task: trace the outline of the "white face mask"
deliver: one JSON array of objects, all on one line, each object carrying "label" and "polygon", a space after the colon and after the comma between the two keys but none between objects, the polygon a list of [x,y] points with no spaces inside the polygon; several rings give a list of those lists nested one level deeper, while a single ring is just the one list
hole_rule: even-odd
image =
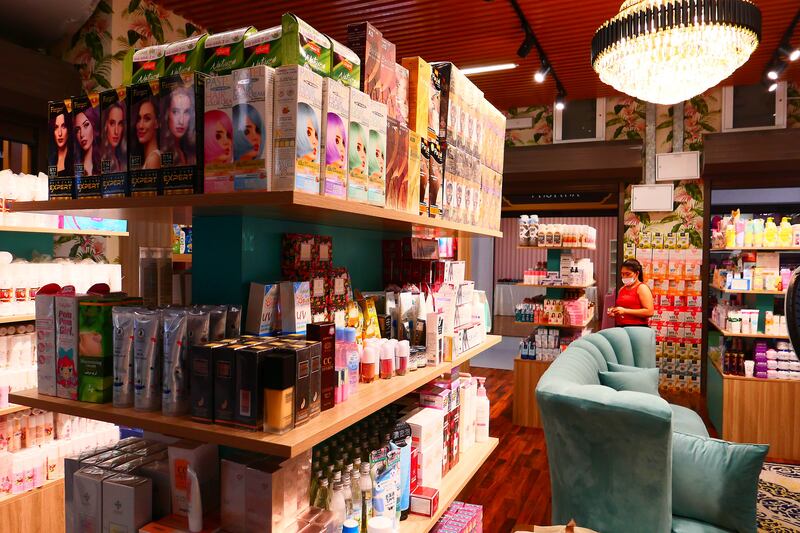
[{"label": "white face mask", "polygon": [[633,278],[624,278],[623,277],[622,282],[625,286],[629,286],[635,283],[636,279],[636,278],[631,277]]}]

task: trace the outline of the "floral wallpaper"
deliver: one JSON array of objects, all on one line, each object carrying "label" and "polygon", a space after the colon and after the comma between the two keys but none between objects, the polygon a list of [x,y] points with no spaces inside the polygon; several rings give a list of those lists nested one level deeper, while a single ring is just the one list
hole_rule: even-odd
[{"label": "floral wallpaper", "polygon": [[693,151],[697,150],[702,151],[704,146],[703,134],[719,132],[722,126],[722,89],[712,89],[712,90],[692,98],[684,103],[684,150]]},{"label": "floral wallpaper", "polygon": [[642,140],[645,134],[646,122],[646,103],[630,96],[606,97],[606,130],[605,137],[606,141],[617,140]]},{"label": "floral wallpaper", "polygon": [[79,260],[86,259],[91,259],[97,262],[108,262],[106,251],[107,244],[106,237],[85,235],[59,235],[54,238],[54,256],[58,257],[71,258]]},{"label": "floral wallpaper", "polygon": [[800,128],[800,84],[796,83],[789,83],[787,90],[787,128]]},{"label": "floral wallpaper", "polygon": [[678,233],[685,232],[689,234],[691,245],[695,248],[702,248],[703,222],[704,209],[703,204],[703,185],[702,180],[681,181],[675,184],[674,197],[674,208],[673,212],[653,213],[634,213],[630,211],[631,196],[629,187],[625,196],[625,233],[624,238],[625,242],[638,243],[638,237],[643,232]]},{"label": "floral wallpaper", "polygon": [[549,105],[542,106],[533,106],[525,108],[510,108],[506,114],[508,119],[523,118],[532,118],[532,128],[506,130],[505,146],[523,146],[553,144],[553,106]]}]

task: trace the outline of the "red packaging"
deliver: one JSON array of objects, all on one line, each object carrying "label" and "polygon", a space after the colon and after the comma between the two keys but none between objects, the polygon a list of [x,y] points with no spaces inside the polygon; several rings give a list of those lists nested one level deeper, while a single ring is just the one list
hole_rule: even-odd
[{"label": "red packaging", "polygon": [[322,269],[315,269],[311,274],[309,278],[310,285],[312,322],[325,322],[331,320],[329,313],[328,296],[328,270]]},{"label": "red packaging", "polygon": [[439,497],[439,492],[436,488],[422,487],[420,486],[410,494],[410,506],[409,510],[411,513],[429,517],[434,515],[438,509]]},{"label": "red packaging", "polygon": [[419,467],[419,451],[417,447],[412,447],[411,454],[410,482],[410,491],[413,492],[418,486],[418,482],[417,471]]},{"label": "red packaging", "polygon": [[314,235],[308,234],[286,233],[282,239],[282,255],[281,270],[284,277],[291,279],[299,275],[298,273],[303,272],[311,273],[315,256],[316,240]]},{"label": "red packaging", "polygon": [[337,324],[340,324],[339,320],[341,319],[341,325],[344,326],[344,316],[346,309],[346,303],[350,300],[352,292],[350,278],[346,268],[340,267],[336,267],[327,271],[328,273],[328,283],[327,281],[329,314]]},{"label": "red packaging", "polygon": [[333,262],[333,240],[331,236],[317,235],[315,237],[315,252],[313,260],[316,264],[316,267],[320,269],[329,269]]}]

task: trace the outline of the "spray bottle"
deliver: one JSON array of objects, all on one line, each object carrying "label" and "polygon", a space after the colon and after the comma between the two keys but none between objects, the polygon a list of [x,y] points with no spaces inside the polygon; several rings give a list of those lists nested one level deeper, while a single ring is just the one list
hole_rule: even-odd
[{"label": "spray bottle", "polygon": [[485,390],[485,378],[478,376],[478,386],[476,402],[476,433],[475,438],[476,442],[481,443],[487,442],[489,437],[490,402]]}]

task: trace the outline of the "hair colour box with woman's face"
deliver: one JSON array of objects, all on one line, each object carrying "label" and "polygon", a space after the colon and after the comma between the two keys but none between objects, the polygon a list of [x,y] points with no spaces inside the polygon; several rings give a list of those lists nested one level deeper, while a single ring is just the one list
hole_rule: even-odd
[{"label": "hair colour box with woman's face", "polygon": [[100,102],[98,93],[89,93],[88,95],[72,98],[73,110],[74,172],[75,178],[75,194],[77,198],[101,198],[100,131]]},{"label": "hair colour box with woman's face", "polygon": [[74,180],[72,110],[72,103],[71,99],[52,101],[48,103],[49,130],[48,169],[49,199],[71,199],[74,195]]},{"label": "hair colour box with woman's face", "polygon": [[369,172],[368,187],[368,203],[383,207],[385,203],[386,175],[386,143],[387,121],[387,105],[373,100],[370,107],[369,137],[368,146],[368,168]]},{"label": "hair colour box with woman's face", "polygon": [[269,190],[272,175],[273,161],[273,106],[275,82],[275,69],[264,65],[260,65],[236,70],[232,75],[234,98],[232,110],[234,169],[234,190]]},{"label": "hair colour box with woman's face", "polygon": [[122,87],[105,91],[100,96],[100,111],[102,128],[101,135],[101,191],[103,197],[122,197],[127,195],[128,187],[128,172],[127,127],[129,110],[128,105],[127,88]]},{"label": "hair colour box with woman's face", "polygon": [[202,178],[201,163],[203,159],[203,143],[198,143],[197,138],[203,139],[203,121],[197,119],[204,116],[204,88],[207,76],[200,73],[186,72],[182,74],[160,78],[160,121],[161,172],[159,190],[165,195],[202,193]]},{"label": "hair colour box with woman's face", "polygon": [[348,133],[350,94],[349,89],[335,79],[325,78],[323,82],[322,126],[323,156],[323,164],[321,164],[321,191],[323,195],[346,199],[347,195],[348,149]]},{"label": "hair colour box with woman's face", "polygon": [[233,192],[233,128],[231,116],[233,97],[232,75],[208,78],[205,85],[204,136],[204,184],[203,189],[205,193]]},{"label": "hair colour box with woman's face", "polygon": [[347,199],[366,203],[368,199],[368,154],[369,128],[371,116],[371,100],[367,94],[355,89],[350,89],[350,112],[348,134],[348,174]]},{"label": "hair colour box with woman's face", "polygon": [[128,134],[128,155],[129,191],[131,196],[154,196],[158,194],[159,175],[161,164],[161,154],[159,134],[159,108],[160,86],[158,79],[149,82],[133,85],[128,88],[129,109]]},{"label": "hair colour box with woman's face", "polygon": [[296,65],[286,65],[276,69],[274,108],[274,172],[270,189],[278,191],[293,190],[316,194],[320,192],[320,131],[322,96],[322,77],[305,67]]}]

